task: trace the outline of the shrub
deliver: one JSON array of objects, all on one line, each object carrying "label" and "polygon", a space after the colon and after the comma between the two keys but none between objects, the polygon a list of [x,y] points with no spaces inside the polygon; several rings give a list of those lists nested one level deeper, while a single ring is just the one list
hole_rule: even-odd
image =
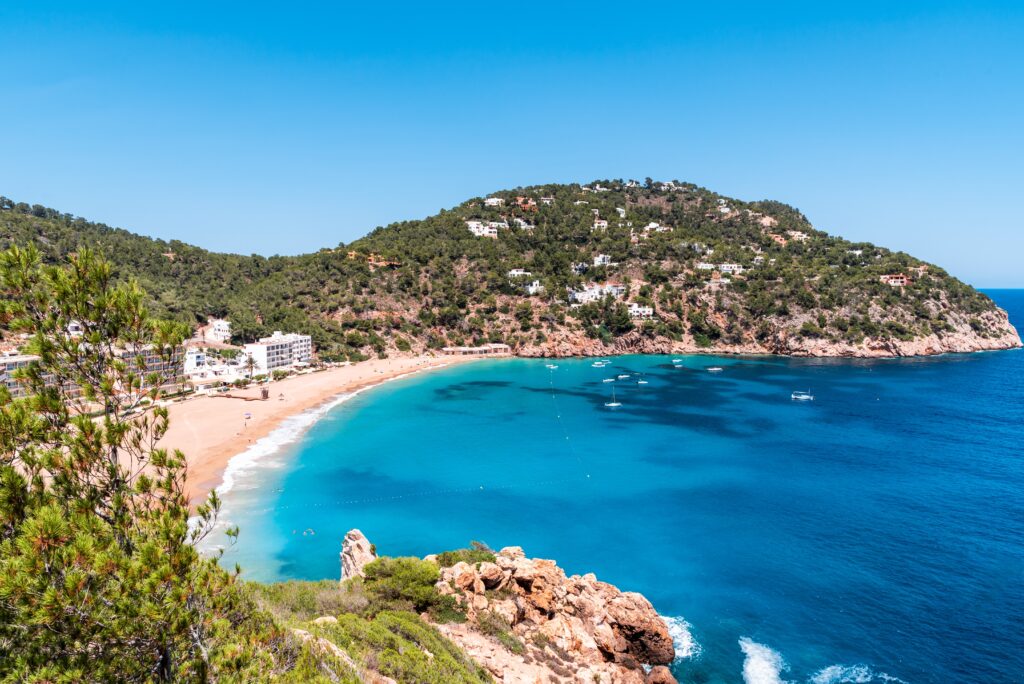
[{"label": "shrub", "polygon": [[437,564],[411,557],[396,558],[382,557],[368,564],[364,569],[365,574],[364,585],[370,601],[379,610],[387,608],[402,607],[418,611],[424,611],[439,604],[439,596],[434,585],[440,576]]}]

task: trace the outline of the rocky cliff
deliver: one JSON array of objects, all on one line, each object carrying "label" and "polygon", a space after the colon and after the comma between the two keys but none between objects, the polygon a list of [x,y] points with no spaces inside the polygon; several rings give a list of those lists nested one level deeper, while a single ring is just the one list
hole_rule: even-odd
[{"label": "rocky cliff", "polygon": [[[498,681],[508,684],[572,683],[647,684],[676,682],[667,667],[676,655],[668,627],[647,599],[638,593],[621,591],[613,585],[598,580],[593,574],[569,576],[552,560],[528,558],[520,547],[507,547],[493,555],[494,560],[471,563],[461,561],[441,569],[436,588],[440,594],[454,597],[467,619],[463,622],[447,622],[434,625],[438,631],[452,641]],[[367,540],[357,529],[345,536],[342,553],[346,576],[353,577],[362,574],[364,566],[375,559]],[[438,556],[428,556],[425,560],[437,562]]]}]

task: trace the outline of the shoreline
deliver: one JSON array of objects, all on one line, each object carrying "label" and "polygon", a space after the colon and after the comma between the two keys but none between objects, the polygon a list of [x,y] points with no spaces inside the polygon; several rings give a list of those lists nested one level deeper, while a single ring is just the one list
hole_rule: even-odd
[{"label": "shoreline", "polygon": [[[260,387],[231,391],[229,396],[204,396],[168,406],[170,427],[158,444],[159,448],[180,449],[185,455],[187,464],[186,489],[191,507],[201,503],[212,490],[223,485],[233,460],[244,455],[259,442],[303,414],[321,408],[330,408],[358,393],[402,377],[476,360],[477,357],[416,357],[371,360],[352,365],[287,378],[270,384],[270,399],[259,400]],[[302,432],[315,422],[315,418],[297,427]]]}]

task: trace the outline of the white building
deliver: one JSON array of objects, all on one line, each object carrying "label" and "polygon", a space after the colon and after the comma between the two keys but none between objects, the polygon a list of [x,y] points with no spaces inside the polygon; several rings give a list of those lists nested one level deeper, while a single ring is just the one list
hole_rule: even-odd
[{"label": "white building", "polygon": [[603,285],[592,284],[579,291],[570,292],[570,300],[577,303],[583,304],[600,301],[609,296],[616,298],[622,297],[625,293],[626,288],[620,284],[614,283],[608,283]]},{"label": "white building", "polygon": [[530,223],[524,219],[517,217],[513,219],[513,220],[517,227],[523,230],[530,231],[535,230],[535,225]]},{"label": "white building", "polygon": [[608,229],[608,221],[603,219],[595,219],[593,226],[593,230],[599,230],[603,231]]},{"label": "white building", "polygon": [[495,230],[502,229],[509,229],[509,224],[505,221],[489,221],[487,225],[490,228]]},{"label": "white building", "polygon": [[616,207],[616,211],[618,214],[619,218],[625,218],[626,214],[626,208]]},{"label": "white building", "polygon": [[205,350],[197,347],[190,347],[186,349],[183,371],[186,375],[192,375],[205,369],[207,362]]},{"label": "white building", "polygon": [[504,199],[496,197],[490,197],[485,199],[484,204],[489,207],[499,207],[504,205]]},{"label": "white building", "polygon": [[555,198],[553,197],[542,197],[540,198],[539,199],[540,203],[546,205],[553,205]]},{"label": "white building", "polygon": [[474,220],[467,220],[466,223],[467,227],[472,234],[478,237],[486,237],[496,239],[497,237],[497,229],[484,224],[483,222]]},{"label": "white building", "polygon": [[787,231],[787,235],[792,239],[800,242],[805,241],[810,237],[807,234],[801,231]]},{"label": "white building", "polygon": [[532,273],[521,268],[517,268],[509,271],[507,275],[510,278],[528,277],[532,275]]},{"label": "white building", "polygon": [[231,325],[229,321],[224,319],[208,319],[207,327],[204,333],[204,339],[221,343],[229,343],[231,338]]},{"label": "white building", "polygon": [[526,286],[526,291],[528,295],[532,296],[540,294],[544,291],[544,287],[539,280],[534,280]]},{"label": "white building", "polygon": [[11,396],[17,398],[25,395],[24,387],[17,382],[13,376],[16,370],[26,367],[34,360],[38,360],[38,356],[26,355],[12,352],[8,352],[0,355],[0,386],[4,386],[10,392]]},{"label": "white building", "polygon": [[716,265],[711,263],[705,262],[700,262],[696,264],[697,270],[716,270]]},{"label": "white building", "polygon": [[739,264],[731,263],[723,263],[718,265],[719,270],[724,274],[741,274],[744,270],[743,266]]},{"label": "white building", "polygon": [[634,302],[635,303],[630,303],[628,309],[630,318],[637,319],[652,319],[654,314],[653,307],[649,306],[643,306]]},{"label": "white building", "polygon": [[293,368],[297,366],[308,365],[312,358],[312,345],[311,336],[294,333],[284,334],[280,331],[274,331],[272,336],[261,338],[257,343],[245,344],[244,353],[255,361],[254,373],[265,374],[277,369]]},{"label": "white building", "polygon": [[603,254],[599,254],[593,258],[593,266],[610,266],[615,264],[611,260],[610,255]]}]

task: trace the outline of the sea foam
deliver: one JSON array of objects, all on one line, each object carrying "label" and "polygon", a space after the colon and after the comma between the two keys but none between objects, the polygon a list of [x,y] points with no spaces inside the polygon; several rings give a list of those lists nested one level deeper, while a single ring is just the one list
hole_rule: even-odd
[{"label": "sea foam", "polygon": [[853,666],[834,665],[824,668],[813,675],[808,682],[812,684],[873,684],[877,683],[894,684],[907,684],[903,680],[885,673],[876,673],[866,665],[858,664]]},{"label": "sea foam", "polygon": [[743,675],[745,684],[789,684],[788,680],[783,680],[780,675],[788,669],[788,665],[780,654],[764,644],[758,643],[747,637],[741,637],[739,641],[739,645],[745,656],[743,667]]},{"label": "sea foam", "polygon": [[676,660],[689,659],[699,656],[702,650],[700,645],[693,636],[692,631],[692,625],[682,617],[669,617],[661,616],[668,627],[669,633],[673,641],[675,652]]}]

